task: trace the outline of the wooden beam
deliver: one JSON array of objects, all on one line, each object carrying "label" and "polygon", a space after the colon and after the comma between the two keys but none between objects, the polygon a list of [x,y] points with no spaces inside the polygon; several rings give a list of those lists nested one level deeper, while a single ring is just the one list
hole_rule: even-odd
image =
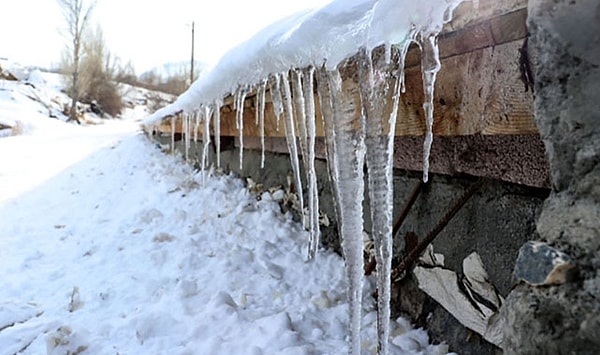
[{"label": "wooden beam", "polygon": [[[434,137],[430,160],[430,172],[448,175],[466,174],[474,176],[480,176],[535,187],[550,188],[549,167],[543,142],[538,134],[526,134],[524,135],[476,135],[454,136],[438,136]],[[400,136],[395,139],[395,148],[394,167],[402,170],[421,171],[423,166],[423,137],[407,136]],[[289,154],[285,138],[279,137],[265,138],[265,150],[274,153]],[[243,140],[245,148],[252,150],[261,150],[260,138],[248,137]],[[320,159],[326,159],[326,149],[324,139],[319,137],[316,142],[316,156]],[[240,145],[236,138],[236,146]]]}]

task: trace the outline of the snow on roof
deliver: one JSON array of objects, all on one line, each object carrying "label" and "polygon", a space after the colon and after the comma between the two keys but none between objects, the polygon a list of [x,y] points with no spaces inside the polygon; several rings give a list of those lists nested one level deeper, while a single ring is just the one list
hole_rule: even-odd
[{"label": "snow on roof", "polygon": [[215,67],[200,78],[172,104],[156,112],[145,120],[145,124],[149,126],[159,124],[163,118],[170,116],[179,112],[190,112],[197,109],[203,104],[211,104],[236,91],[239,87],[256,85],[272,74],[284,72],[292,68],[300,68],[325,65],[329,69],[334,69],[339,63],[355,54],[362,48],[371,50],[378,46],[405,45],[410,39],[411,34],[418,33],[426,34],[439,32],[444,22],[449,20],[453,10],[463,0],[336,0],[321,8],[301,12],[279,21],[269,26],[244,43],[234,48],[224,55]]}]

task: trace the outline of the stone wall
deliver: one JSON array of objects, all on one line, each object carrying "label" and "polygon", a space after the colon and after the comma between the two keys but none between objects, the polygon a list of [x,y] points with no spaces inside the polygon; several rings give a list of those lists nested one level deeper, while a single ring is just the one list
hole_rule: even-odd
[{"label": "stone wall", "polygon": [[[504,309],[507,322],[505,332],[505,349],[507,354],[598,354],[600,350],[600,94],[600,3],[596,0],[530,0],[528,24],[531,35],[529,43],[530,56],[533,60],[535,87],[535,117],[548,154],[553,191],[545,203],[536,227],[540,241],[544,242],[557,253],[564,253],[570,269],[576,270],[554,282],[534,286],[528,277],[511,294]],[[538,255],[524,261],[524,265],[542,264],[548,256]]]}]

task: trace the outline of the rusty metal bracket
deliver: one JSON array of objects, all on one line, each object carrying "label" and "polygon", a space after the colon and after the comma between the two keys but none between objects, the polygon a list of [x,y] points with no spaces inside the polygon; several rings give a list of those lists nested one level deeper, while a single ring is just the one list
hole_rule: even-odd
[{"label": "rusty metal bracket", "polygon": [[[414,187],[409,196],[409,199],[405,203],[402,209],[400,214],[397,218],[394,224],[392,232],[392,236],[395,236],[398,232],[402,224],[403,223],[419,195],[425,183],[420,179]],[[365,275],[369,275],[375,270],[376,266],[376,260],[374,256],[372,256],[369,262],[365,267]]]},{"label": "rusty metal bracket", "polygon": [[392,272],[392,280],[395,281],[403,278],[405,273],[417,260],[425,250],[429,244],[433,242],[433,241],[445,227],[467,202],[484,184],[484,180],[479,180],[468,188],[463,194],[452,206],[430,232],[426,235],[424,239],[417,244],[412,250],[408,251],[408,254]]}]

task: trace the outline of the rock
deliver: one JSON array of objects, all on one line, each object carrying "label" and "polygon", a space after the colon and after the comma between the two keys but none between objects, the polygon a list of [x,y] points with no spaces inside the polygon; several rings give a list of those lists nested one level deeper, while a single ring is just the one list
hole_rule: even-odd
[{"label": "rock", "polygon": [[565,283],[569,281],[574,273],[576,266],[568,255],[544,243],[540,242],[531,241],[524,244],[521,248],[515,266],[515,276],[521,280],[533,286],[555,285]]},{"label": "rock", "polygon": [[[526,281],[515,287],[508,297],[503,309],[506,326],[504,332],[504,350],[507,355],[572,354],[598,354],[600,347],[600,299],[597,295],[600,263],[600,243],[598,239],[600,228],[600,190],[597,185],[600,180],[600,103],[597,96],[600,89],[600,69],[598,58],[600,39],[598,33],[600,14],[600,2],[592,0],[529,0],[528,7],[529,53],[534,60],[535,96],[535,117],[550,165],[553,190],[538,218],[537,229],[540,239],[569,252],[571,259],[547,245],[534,243],[526,244],[521,250],[515,270],[515,275]],[[575,270],[576,264],[578,282],[566,282]],[[531,285],[553,285],[544,287],[536,287]]]}]

